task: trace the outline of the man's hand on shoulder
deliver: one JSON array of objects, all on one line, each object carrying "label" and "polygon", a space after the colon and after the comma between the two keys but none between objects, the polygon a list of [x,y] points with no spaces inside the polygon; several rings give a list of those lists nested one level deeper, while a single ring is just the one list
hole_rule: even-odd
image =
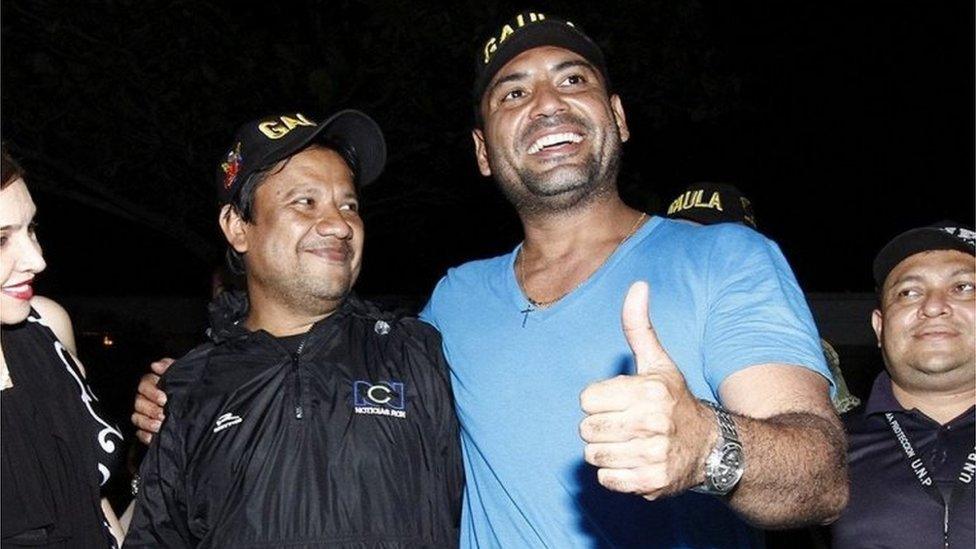
[{"label": "man's hand on shoulder", "polygon": [[167,399],[166,394],[157,387],[160,378],[168,369],[175,359],[166,357],[151,363],[150,368],[151,372],[144,375],[140,380],[134,405],[134,411],[130,420],[137,429],[136,436],[144,444],[149,445],[154,434],[158,433],[164,418],[163,408]]},{"label": "man's hand on shoulder", "polygon": [[690,391],[681,372],[660,344],[648,316],[649,287],[641,281],[631,286],[624,303],[622,314],[623,328],[637,365],[637,375],[623,375],[589,385],[580,396],[581,406],[587,416],[580,424],[580,435],[586,443],[584,455],[587,462],[598,467],[598,480],[603,486],[615,491],[638,494],[650,500],[679,493],[704,482],[704,461],[718,437],[714,414],[698,401]]}]

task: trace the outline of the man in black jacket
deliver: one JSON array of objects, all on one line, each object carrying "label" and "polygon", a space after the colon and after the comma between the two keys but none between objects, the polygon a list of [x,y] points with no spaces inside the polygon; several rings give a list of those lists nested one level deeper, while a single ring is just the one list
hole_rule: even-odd
[{"label": "man in black jacket", "polygon": [[357,111],[342,111],[319,125],[300,113],[261,118],[242,127],[219,169],[217,180],[222,207],[218,220],[229,245],[228,260],[246,275],[247,295],[224,294],[212,308],[211,341],[174,363],[161,382],[168,397],[165,420],[141,467],[142,485],[125,546],[203,547],[288,546],[455,547],[463,482],[457,424],[439,334],[426,323],[385,314],[351,294],[362,256],[363,224],[358,212],[357,188],[377,178],[385,161],[385,142],[375,122]]}]

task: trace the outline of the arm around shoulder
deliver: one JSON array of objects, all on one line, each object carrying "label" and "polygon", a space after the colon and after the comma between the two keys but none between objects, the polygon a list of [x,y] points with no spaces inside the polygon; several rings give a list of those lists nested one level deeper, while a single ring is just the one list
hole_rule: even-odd
[{"label": "arm around shoulder", "polygon": [[191,532],[188,517],[184,472],[185,459],[182,427],[179,421],[179,414],[170,407],[166,419],[158,435],[154,437],[149,449],[140,466],[140,481],[134,507],[126,533],[125,547],[192,547],[200,540],[195,540]]}]

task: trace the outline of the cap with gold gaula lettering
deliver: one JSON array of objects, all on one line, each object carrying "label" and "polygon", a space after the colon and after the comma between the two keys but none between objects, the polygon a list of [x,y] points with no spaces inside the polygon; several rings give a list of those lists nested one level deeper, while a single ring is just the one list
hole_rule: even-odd
[{"label": "cap with gold gaula lettering", "polygon": [[381,129],[375,121],[367,115],[357,110],[343,110],[333,115],[320,124],[299,112],[265,116],[242,125],[238,130],[228,151],[218,163],[216,178],[219,199],[221,204],[229,203],[251,175],[271,167],[276,163],[299,152],[314,142],[324,144],[337,151],[350,166],[354,174],[357,186],[362,187],[374,181],[383,170],[386,159],[386,145]]},{"label": "cap with gold gaula lettering", "polygon": [[684,219],[707,225],[718,223],[742,223],[756,230],[757,226],[751,203],[738,188],[731,184],[721,183],[702,182],[693,184],[688,187],[669,204],[666,217]]},{"label": "cap with gold gaula lettering", "polygon": [[480,104],[483,94],[497,72],[508,62],[523,52],[533,48],[545,46],[554,46],[570,50],[588,60],[601,75],[609,88],[609,83],[604,56],[599,47],[586,35],[571,22],[538,11],[523,11],[510,20],[490,30],[491,34],[480,43],[480,49],[476,53],[476,78],[473,90],[473,98],[476,106]]}]

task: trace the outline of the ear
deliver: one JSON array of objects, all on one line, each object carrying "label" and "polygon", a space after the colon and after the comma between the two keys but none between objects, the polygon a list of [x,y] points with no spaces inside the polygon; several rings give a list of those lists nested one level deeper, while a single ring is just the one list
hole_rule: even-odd
[{"label": "ear", "polygon": [[241,254],[247,252],[247,223],[240,216],[236,209],[227,203],[221,210],[218,221],[222,231],[227,241],[232,248]]},{"label": "ear", "polygon": [[630,135],[626,120],[626,115],[620,98],[617,94],[613,94],[610,98],[610,104],[614,115],[615,121],[619,131],[622,142],[627,142]]},{"label": "ear", "polygon": [[472,129],[472,136],[475,149],[476,161],[477,161],[480,173],[484,176],[491,176],[492,173],[489,165],[487,149],[482,129]]},{"label": "ear", "polygon": [[878,308],[872,311],[871,323],[877,338],[877,344],[879,348],[882,346],[883,322],[883,314]]}]

